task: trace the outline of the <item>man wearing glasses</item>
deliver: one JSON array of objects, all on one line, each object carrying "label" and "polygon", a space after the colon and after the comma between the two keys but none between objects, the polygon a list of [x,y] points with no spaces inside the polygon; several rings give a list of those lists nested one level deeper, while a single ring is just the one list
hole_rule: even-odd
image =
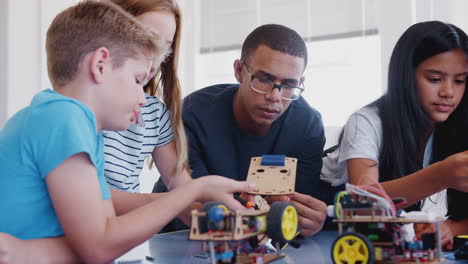
[{"label": "man wearing glasses", "polygon": [[[280,25],[263,25],[254,30],[246,39],[242,48],[241,59],[234,62],[234,74],[239,84],[224,84],[216,85],[199,90],[186,97],[183,108],[183,119],[188,138],[189,148],[189,161],[193,178],[214,174],[220,175],[237,180],[246,180],[251,157],[267,154],[281,154],[298,159],[296,179],[296,193],[291,196],[275,197],[275,199],[290,200],[294,203],[300,216],[299,222],[302,235],[312,235],[320,230],[326,217],[326,204],[315,197],[321,197],[320,188],[320,172],[322,165],[322,155],[325,142],[323,125],[320,114],[308,105],[301,95],[304,89],[304,80],[302,76],[307,63],[307,49],[304,41],[295,31]],[[161,181],[154,189],[161,190]]]}]

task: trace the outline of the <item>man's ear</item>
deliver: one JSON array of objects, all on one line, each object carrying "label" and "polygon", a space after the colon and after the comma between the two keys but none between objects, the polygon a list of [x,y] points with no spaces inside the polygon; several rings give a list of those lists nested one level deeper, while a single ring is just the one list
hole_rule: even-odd
[{"label": "man's ear", "polygon": [[240,83],[242,83],[242,76],[241,74],[243,70],[243,66],[241,60],[237,59],[236,59],[233,64],[234,72],[236,80]]},{"label": "man's ear", "polygon": [[90,63],[90,69],[91,78],[92,78],[94,82],[99,83],[102,81],[103,75],[106,70],[110,67],[112,67],[112,65],[110,57],[110,53],[108,49],[104,47],[100,47],[93,52],[91,54],[89,63]]}]

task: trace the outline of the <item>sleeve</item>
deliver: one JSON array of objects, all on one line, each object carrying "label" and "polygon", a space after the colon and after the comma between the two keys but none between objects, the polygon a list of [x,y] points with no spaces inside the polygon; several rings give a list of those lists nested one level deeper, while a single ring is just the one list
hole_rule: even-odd
[{"label": "sleeve", "polygon": [[162,107],[161,112],[160,122],[159,126],[160,126],[159,132],[159,136],[157,142],[156,147],[162,146],[168,143],[174,139],[173,130],[171,122],[171,118],[170,111],[165,105],[161,103]]},{"label": "sleeve", "polygon": [[371,113],[360,111],[350,116],[344,128],[343,137],[340,144],[338,164],[342,163],[350,159],[359,158],[371,159],[378,163],[379,159],[379,154],[382,135],[380,117],[375,113]]},{"label": "sleeve", "polygon": [[28,137],[36,165],[42,178],[45,178],[50,172],[67,159],[73,155],[80,153],[87,153],[93,165],[97,168],[96,146],[97,134],[96,128],[94,123],[81,108],[73,103],[60,101],[51,103],[36,110],[31,116],[26,129],[34,131],[34,133],[27,133],[31,136]]},{"label": "sleeve", "polygon": [[324,126],[321,118],[319,115],[312,123],[312,128],[306,141],[301,141],[300,150],[297,156],[298,160],[298,164],[296,176],[296,191],[300,193],[307,194],[315,197],[320,198],[321,187],[320,174],[322,166],[322,160],[323,150],[325,143]]},{"label": "sleeve", "polygon": [[198,133],[201,129],[197,129],[196,125],[195,118],[190,110],[186,104],[184,104],[183,116],[183,120],[188,142],[188,150],[189,162],[191,173],[192,178],[196,178],[208,175],[208,171],[205,160],[204,161],[202,150],[202,145],[200,141],[200,137]]}]

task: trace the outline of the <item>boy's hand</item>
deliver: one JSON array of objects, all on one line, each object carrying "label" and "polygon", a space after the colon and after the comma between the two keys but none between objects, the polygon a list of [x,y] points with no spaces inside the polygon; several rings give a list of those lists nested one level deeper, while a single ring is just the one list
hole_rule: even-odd
[{"label": "boy's hand", "polygon": [[16,238],[8,234],[4,233],[0,233],[0,264],[17,263],[23,263],[23,260],[18,258],[18,256],[25,255],[18,252],[22,249],[22,245],[23,241]]},{"label": "boy's hand", "polygon": [[[450,220],[445,220],[441,225],[441,231],[440,229],[441,237],[441,244],[444,250],[452,250],[453,248],[453,235],[450,226]],[[415,235],[415,239],[420,240],[422,239],[422,235],[426,233],[434,233],[436,232],[436,228],[435,224],[430,224],[426,223],[422,224],[416,224],[415,222],[414,227]]]},{"label": "boy's hand", "polygon": [[254,184],[243,181],[236,181],[225,177],[217,176],[205,176],[192,181],[198,181],[201,185],[200,195],[199,196],[201,201],[215,201],[224,202],[229,209],[234,210],[246,210],[246,207],[234,198],[233,193],[246,193],[255,190],[256,186]]},{"label": "boy's hand", "polygon": [[37,264],[60,263],[82,263],[81,259],[72,251],[65,238],[66,237],[56,237],[26,240],[22,240],[5,233],[0,233],[0,264],[5,264],[9,263],[16,264],[16,263],[27,264],[32,263]]},{"label": "boy's hand", "polygon": [[325,203],[313,197],[308,195],[295,192],[291,195],[283,196],[270,196],[265,199],[270,203],[270,204],[275,201],[288,201],[292,202],[298,212],[300,233],[305,236],[310,236],[320,231],[325,221],[326,217],[326,213],[327,207]]}]

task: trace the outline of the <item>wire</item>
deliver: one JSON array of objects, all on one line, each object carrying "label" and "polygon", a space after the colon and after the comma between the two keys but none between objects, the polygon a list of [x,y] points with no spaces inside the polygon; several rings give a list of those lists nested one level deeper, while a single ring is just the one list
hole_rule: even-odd
[{"label": "wire", "polygon": [[[386,215],[389,216],[395,217],[396,215],[396,210],[393,203],[385,193],[373,187],[367,186],[362,187],[346,183],[346,189],[348,192],[353,193],[357,195],[366,197],[374,199],[378,207],[379,205],[381,209],[383,209]],[[366,189],[371,187],[373,191],[377,190],[381,195],[380,195],[371,192]],[[383,195],[387,197],[382,197],[382,195]]]},{"label": "wire", "polygon": [[391,205],[392,215],[394,218],[396,215],[396,209],[394,204],[392,200],[386,193],[386,192],[381,189],[371,186],[358,186],[366,190],[374,193],[386,199],[389,203]]},{"label": "wire", "polygon": [[339,205],[341,202],[341,198],[345,195],[349,194],[349,192],[347,191],[339,191],[335,196],[334,203],[335,217],[337,218],[341,217],[339,215],[338,203]]}]

